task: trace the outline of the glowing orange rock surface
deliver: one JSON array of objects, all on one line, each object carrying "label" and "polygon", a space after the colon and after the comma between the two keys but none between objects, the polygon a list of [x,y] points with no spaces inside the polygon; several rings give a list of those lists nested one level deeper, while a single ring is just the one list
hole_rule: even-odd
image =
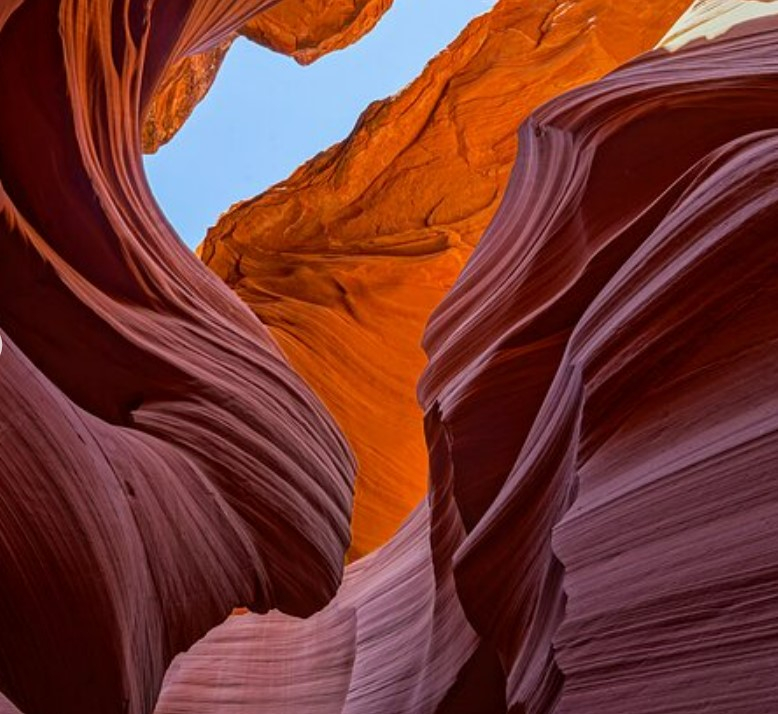
[{"label": "glowing orange rock surface", "polygon": [[241,33],[265,46],[293,57],[302,64],[307,64],[327,53],[349,45],[371,30],[376,23],[391,5],[393,0],[284,0],[277,5],[255,16],[242,28]]},{"label": "glowing orange rock surface", "polygon": [[361,556],[385,541],[422,497],[427,488],[427,457],[415,387],[426,360],[420,345],[425,322],[458,275],[502,197],[517,150],[516,127],[529,111],[560,92],[595,78],[656,43],[687,6],[686,0],[611,3],[502,0],[490,13],[473,21],[451,47],[434,59],[419,78],[397,96],[369,107],[348,139],[312,160],[286,181],[258,197],[237,205],[210,231],[201,250],[203,261],[232,287],[270,329],[297,370],[318,393],[348,437],[359,464],[351,556]]},{"label": "glowing orange rock surface", "polygon": [[[778,699],[778,486],[778,257],[775,228],[778,217],[778,21],[742,26],[712,41],[691,43],[678,52],[652,51],[590,86],[566,93],[533,112],[522,126],[515,175],[496,214],[458,281],[435,312],[424,336],[431,361],[421,381],[431,476],[429,496],[386,545],[348,567],[343,587],[327,608],[302,623],[284,616],[231,618],[176,661],[167,678],[157,714],[299,710],[312,700],[316,714],[626,714],[772,712]],[[310,696],[311,681],[329,700]]]},{"label": "glowing orange rock surface", "polygon": [[167,71],[161,85],[155,94],[146,114],[142,131],[143,151],[150,154],[172,138],[210,88],[233,40],[231,36],[215,48],[202,53],[180,59]]},{"label": "glowing orange rock surface", "polygon": [[[778,706],[778,3],[699,0],[659,45],[606,76],[552,98],[522,120],[515,163],[494,215],[451,289],[434,309],[422,336],[429,362],[418,383],[430,477],[426,495],[387,543],[344,568],[355,466],[342,432],[266,329],[232,291],[182,245],[158,210],[141,168],[141,121],[167,67],[184,57],[218,47],[266,5],[261,0],[11,0],[0,5],[0,714],[765,714]],[[427,76],[431,107],[417,84],[392,102],[374,107],[350,140],[301,170],[289,185],[288,216],[276,191],[257,201],[287,230],[265,235],[251,253],[233,253],[228,235],[205,244],[206,255],[254,305],[265,310],[286,347],[313,379],[311,362],[289,348],[298,325],[327,325],[335,347],[309,334],[345,399],[331,411],[361,408],[367,424],[382,382],[402,373],[403,348],[377,340],[383,325],[365,292],[390,313],[455,272],[477,236],[468,232],[490,203],[470,202],[454,173],[447,174],[456,203],[439,186],[438,202],[416,218],[431,194],[413,177],[478,145],[459,118],[500,89],[468,95],[489,72],[453,74],[439,87]],[[610,44],[589,34],[609,24],[584,13],[582,31],[552,42],[557,28],[576,17],[571,2],[552,6],[540,19],[531,49],[559,63],[563,75],[582,67]],[[291,186],[320,176],[321,223]],[[345,380],[349,344],[375,360]],[[459,128],[453,149],[414,153]],[[265,266],[270,289],[242,270]],[[453,50],[437,60],[441,67],[462,58]],[[490,46],[488,32],[465,68]],[[413,91],[426,116],[414,119]]]}]

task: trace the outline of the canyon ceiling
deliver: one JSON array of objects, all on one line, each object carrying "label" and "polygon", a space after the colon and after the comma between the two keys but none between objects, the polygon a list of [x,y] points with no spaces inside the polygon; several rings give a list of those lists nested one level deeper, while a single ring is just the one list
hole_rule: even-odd
[{"label": "canyon ceiling", "polygon": [[238,34],[306,64],[355,41],[374,27],[392,0],[0,0],[0,714],[663,714],[688,712],[766,714],[778,705],[778,1],[736,0],[499,0],[399,94],[368,106],[348,138],[313,158],[282,183],[225,211],[193,255],[162,215],[143,173],[142,156],[171,139],[209,88]]}]

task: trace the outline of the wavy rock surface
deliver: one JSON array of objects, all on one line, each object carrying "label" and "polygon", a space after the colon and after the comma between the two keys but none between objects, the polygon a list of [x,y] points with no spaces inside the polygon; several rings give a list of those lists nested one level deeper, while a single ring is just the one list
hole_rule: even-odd
[{"label": "wavy rock surface", "polygon": [[387,540],[420,499],[427,488],[427,457],[415,387],[426,360],[420,345],[426,319],[451,286],[500,202],[516,153],[516,127],[531,109],[566,89],[592,80],[655,43],[686,7],[686,0],[609,3],[502,0],[490,13],[472,22],[450,48],[432,61],[418,80],[397,96],[369,107],[347,140],[315,158],[285,182],[254,199],[237,205],[210,231],[200,252],[205,263],[231,286],[271,330],[299,373],[315,388],[348,437],[359,462],[351,555],[359,557]]},{"label": "wavy rock surface", "polygon": [[4,344],[0,364],[0,691],[25,714],[140,714],[151,711],[169,661],[240,605],[307,616],[325,605],[339,586],[348,541],[353,468],[350,453],[328,413],[289,366],[265,328],[178,240],[158,211],[142,174],[139,122],[167,57],[197,47],[216,46],[262,6],[258,2],[216,3],[129,3],[28,0],[4,5],[0,17],[0,94],[13,110],[0,112],[0,325]]},{"label": "wavy rock surface", "polygon": [[[778,694],[766,671],[776,664],[772,656],[778,553],[772,546],[778,499],[769,477],[778,462],[776,251],[773,230],[778,213],[777,24],[769,28],[753,25],[716,42],[692,45],[674,55],[655,52],[585,89],[568,94],[536,112],[523,127],[515,175],[502,206],[459,281],[432,318],[425,343],[432,359],[420,389],[424,404],[436,412],[452,443],[453,490],[469,534],[454,559],[457,590],[472,626],[497,647],[508,672],[507,701],[515,710],[573,712],[770,711]],[[478,399],[483,384],[504,386],[488,403]],[[728,682],[752,683],[736,695]]]},{"label": "wavy rock surface", "polygon": [[[325,610],[304,621],[277,614],[233,616],[173,663],[155,714],[186,714],[206,711],[239,714],[261,711],[270,713],[300,711],[328,714],[335,712],[413,714],[432,713],[454,683],[459,670],[476,650],[477,640],[456,598],[450,568],[436,574],[430,537],[430,512],[425,504],[415,511],[400,533],[387,546],[352,565],[335,601]],[[442,545],[450,559],[453,531]]]},{"label": "wavy rock surface", "polygon": [[[254,16],[241,28],[240,33],[252,40],[271,49],[291,56],[301,64],[309,64],[327,53],[346,47],[370,31],[392,4],[392,0],[273,0],[267,0],[262,10]],[[146,112],[143,124],[143,152],[153,153],[173,137],[207,93],[236,34],[232,34],[216,47],[200,52],[199,48],[168,58],[168,67],[149,107]]]},{"label": "wavy rock surface", "polygon": [[[533,113],[522,127],[518,160],[502,205],[456,285],[433,316],[426,339],[431,361],[421,384],[432,474],[428,517],[417,511],[389,544],[348,568],[345,587],[325,612],[302,624],[282,618],[233,618],[179,659],[166,684],[160,712],[297,710],[302,692],[290,682],[300,666],[331,693],[321,712],[492,712],[653,714],[689,711],[763,713],[778,705],[775,677],[778,609],[778,497],[773,478],[778,462],[778,265],[774,231],[778,216],[778,23],[747,25],[713,42],[697,43],[675,54],[655,51],[588,87],[568,93]],[[262,670],[281,673],[270,685],[256,668],[244,680],[236,646],[261,659],[258,643],[286,632],[307,653],[325,626],[340,639],[339,666],[350,669],[350,679],[335,671],[333,653],[285,665],[289,652]],[[364,639],[327,621],[348,616],[376,629]],[[420,621],[407,603],[429,598],[431,562],[437,594]],[[420,659],[432,632],[443,649],[431,661]],[[220,681],[230,681],[230,708],[220,709]],[[379,651],[367,679],[357,663]],[[461,628],[434,618],[448,608]],[[369,607],[390,591],[394,607]],[[407,647],[402,638],[416,630],[422,633]],[[502,384],[502,395],[484,386]],[[372,592],[380,572],[385,581]]]},{"label": "wavy rock surface", "polygon": [[[167,673],[159,713],[289,711],[428,714],[497,713],[653,714],[690,711],[761,714],[778,708],[778,490],[778,250],[778,21],[762,19],[672,52],[657,50],[536,110],[522,126],[517,161],[498,211],[424,335],[430,362],[420,383],[430,475],[428,496],[388,544],[350,566],[336,596],[348,534],[353,463],[335,422],[289,365],[264,326],[176,240],[154,203],[142,174],[140,121],[169,56],[217,46],[258,10],[257,4],[209,2],[114,5],[108,0],[25,0],[0,7],[0,96],[13,98],[13,112],[0,112],[0,328],[4,344],[0,362],[0,706],[2,714],[145,714],[153,709],[167,663],[207,632]],[[212,630],[236,604],[285,612],[234,617]]]}]

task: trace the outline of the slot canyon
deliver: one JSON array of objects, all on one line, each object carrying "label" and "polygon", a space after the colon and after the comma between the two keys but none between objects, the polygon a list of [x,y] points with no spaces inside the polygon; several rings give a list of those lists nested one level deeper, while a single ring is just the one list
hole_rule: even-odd
[{"label": "slot canyon", "polygon": [[184,245],[153,195],[142,158],[169,143],[206,96],[238,36],[307,66],[368,36],[392,9],[392,0],[0,0],[0,714],[770,714],[778,711],[778,0],[499,0],[477,17],[400,92],[366,106],[350,134],[260,194],[227,207],[194,252]]}]

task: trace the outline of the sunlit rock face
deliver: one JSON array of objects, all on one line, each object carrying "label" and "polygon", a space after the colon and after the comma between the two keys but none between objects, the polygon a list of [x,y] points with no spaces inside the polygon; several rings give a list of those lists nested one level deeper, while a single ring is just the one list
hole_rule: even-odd
[{"label": "sunlit rock face", "polygon": [[327,53],[347,46],[357,40],[372,29],[381,17],[391,6],[393,0],[282,0],[279,4],[254,16],[241,30],[242,34],[259,43],[293,57],[301,64],[309,64]]},{"label": "sunlit rock face", "polygon": [[[321,154],[277,187],[232,209],[209,233],[200,252],[205,263],[229,284],[271,330],[294,366],[324,401],[349,439],[359,463],[351,556],[357,558],[386,541],[427,490],[428,469],[421,414],[416,397],[416,383],[427,360],[420,346],[427,318],[455,280],[501,200],[517,152],[516,127],[531,109],[565,90],[594,79],[655,44],[686,7],[686,0],[563,3],[503,0],[490,13],[472,22],[450,48],[434,59],[419,78],[396,97],[371,105],[346,141]],[[485,387],[487,394],[504,388],[496,383]]]},{"label": "sunlit rock face", "polygon": [[762,18],[768,18],[776,13],[775,0],[695,0],[658,45],[664,48],[673,51],[697,39],[712,39],[723,34],[739,24]]},{"label": "sunlit rock face", "polygon": [[[411,165],[416,143],[449,134],[438,108],[459,119],[461,147],[471,146],[493,121],[509,133],[509,118],[483,97],[453,102],[491,75],[473,69],[501,16],[526,17],[506,3],[477,23],[404,94],[369,111],[350,140],[300,170],[289,182],[286,217],[277,190],[232,211],[233,234],[210,235],[201,253],[218,272],[228,266],[227,286],[182,246],[156,208],[141,168],[142,121],[168,66],[188,55],[215,50],[262,9],[262,2],[113,3],[109,0],[16,0],[0,7],[0,97],[0,170],[0,714],[247,714],[294,711],[318,714],[650,714],[685,712],[763,714],[776,709],[778,632],[778,250],[778,20],[771,14],[746,24],[727,0],[700,2],[670,31],[645,7],[613,11],[614,42],[590,39],[608,15],[576,14],[579,3],[549,7],[515,61],[560,63],[536,85],[538,107],[522,105],[517,155],[498,141],[510,179],[489,202],[472,204],[454,169],[477,160],[444,142]],[[352,365],[370,330],[387,329],[365,295],[383,298],[386,317],[447,274],[452,288],[439,287],[422,340],[429,360],[417,387],[423,413],[427,493],[389,541],[345,569],[355,463],[337,424],[345,413],[291,346],[292,327],[313,324],[311,303],[331,334],[319,344],[321,365],[368,422],[373,416],[372,372],[328,363],[334,351]],[[643,32],[664,44],[594,82],[558,95],[592,57],[613,56]],[[380,119],[397,111],[396,134],[429,92],[434,103],[402,150],[371,153],[371,141],[392,136]],[[453,66],[480,26],[487,27],[477,50],[435,91],[434,68]],[[381,291],[385,276],[354,286],[386,265],[406,300]],[[352,193],[363,174],[384,187],[363,204]],[[497,37],[505,54],[528,34],[521,24]],[[319,224],[310,218],[316,176],[323,183]],[[436,180],[439,206],[414,219]],[[257,211],[271,227],[239,237]],[[361,332],[338,332],[335,314],[361,325]],[[383,341],[389,367],[404,353]],[[508,62],[490,88],[507,85]],[[323,396],[327,410],[283,353]],[[222,621],[236,605],[255,611]],[[365,447],[344,424],[359,458]],[[389,511],[393,484],[382,476]],[[430,171],[441,160],[452,173]],[[284,272],[281,252],[294,258]]]},{"label": "sunlit rock face", "polygon": [[0,252],[0,436],[0,691],[25,714],[139,714],[151,711],[169,661],[240,605],[307,616],[326,604],[339,586],[349,535],[353,459],[331,416],[289,365],[266,330],[237,298],[181,244],[157,209],[142,172],[140,121],[168,57],[195,47],[215,47],[261,7],[262,3],[167,2],[161,3],[27,0],[3,5],[0,14]]},{"label": "sunlit rock face", "polygon": [[146,112],[142,126],[142,145],[144,153],[152,153],[172,138],[191,114],[195,107],[209,91],[223,60],[232,44],[234,37],[230,36],[214,48],[196,55],[184,57],[171,65],[164,75],[161,84],[157,89]]}]

